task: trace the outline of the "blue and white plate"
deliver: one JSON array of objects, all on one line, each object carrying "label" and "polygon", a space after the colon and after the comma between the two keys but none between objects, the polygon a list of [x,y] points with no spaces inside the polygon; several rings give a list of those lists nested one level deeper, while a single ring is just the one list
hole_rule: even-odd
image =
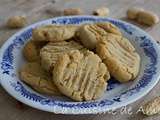
[{"label": "blue and white plate", "polygon": [[[5,43],[2,47],[0,53],[0,78],[1,84],[6,91],[15,98],[20,101],[28,105],[41,110],[57,113],[66,114],[92,114],[101,113],[121,107],[129,104],[139,99],[145,95],[156,85],[159,80],[160,76],[160,47],[155,41],[152,37],[142,30],[135,26],[125,22],[119,20],[108,18],[97,17],[91,16],[72,16],[67,17],[60,17],[54,18],[36,23],[27,27],[14,35],[8,40]],[[32,33],[32,29],[36,27],[41,25],[52,24],[80,24],[97,22],[101,22],[108,21],[114,24],[119,27],[125,37],[127,37],[134,46],[141,57],[141,64],[140,71],[138,77],[134,81],[124,84],[122,84],[113,79],[109,80],[109,85],[105,93],[101,99],[93,101],[85,102],[75,102],[66,97],[51,97],[40,94],[33,90],[25,84],[19,79],[18,72],[19,68],[25,63],[25,61],[22,55],[22,49],[27,41],[31,38]]]}]

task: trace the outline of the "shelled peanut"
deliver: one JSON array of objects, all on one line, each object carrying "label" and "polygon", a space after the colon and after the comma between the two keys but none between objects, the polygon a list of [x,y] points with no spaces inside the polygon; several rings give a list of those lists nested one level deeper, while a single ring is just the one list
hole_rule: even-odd
[{"label": "shelled peanut", "polygon": [[83,14],[83,11],[79,8],[66,8],[66,10],[65,8],[63,12],[64,14],[65,15],[79,15]]},{"label": "shelled peanut", "polygon": [[26,22],[26,17],[24,16],[13,16],[9,18],[7,22],[8,23],[6,23],[9,28],[20,28],[25,26]]},{"label": "shelled peanut", "polygon": [[148,102],[144,105],[142,106],[143,110],[143,114],[150,116],[151,115],[158,114],[159,113],[160,115],[160,97],[157,97]]},{"label": "shelled peanut", "polygon": [[144,24],[150,26],[157,24],[159,22],[159,18],[158,15],[157,15],[153,12],[145,10],[141,8],[130,8],[129,10],[128,8],[127,15],[128,19],[134,20],[141,24]]},{"label": "shelled peanut", "polygon": [[99,8],[93,11],[93,15],[100,16],[105,16],[109,15],[109,9],[105,7],[100,7],[102,8]]}]

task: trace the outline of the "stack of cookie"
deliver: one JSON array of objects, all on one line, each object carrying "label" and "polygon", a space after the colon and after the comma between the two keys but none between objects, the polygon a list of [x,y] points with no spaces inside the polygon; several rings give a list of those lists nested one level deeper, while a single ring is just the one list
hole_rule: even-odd
[{"label": "stack of cookie", "polygon": [[140,58],[134,47],[132,45],[127,38],[124,37],[118,28],[109,22],[104,23],[84,24],[80,26],[74,25],[48,25],[39,27],[33,30],[32,36],[32,40],[28,41],[24,47],[23,53],[28,63],[23,66],[20,71],[20,75],[21,79],[37,91],[41,93],[52,95],[65,95],[77,101],[84,101],[93,100],[97,99],[101,97],[105,91],[107,86],[107,82],[111,76],[115,78],[121,82],[126,82],[135,79],[138,74],[140,65]]}]

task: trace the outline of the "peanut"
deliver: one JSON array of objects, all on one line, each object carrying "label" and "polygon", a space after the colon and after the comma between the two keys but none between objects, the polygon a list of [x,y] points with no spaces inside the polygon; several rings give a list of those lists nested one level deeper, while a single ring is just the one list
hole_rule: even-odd
[{"label": "peanut", "polygon": [[145,104],[145,105],[142,106],[143,110],[143,114],[148,115],[148,116],[153,115],[159,113],[160,113],[160,97],[155,97],[157,98],[153,99]]},{"label": "peanut", "polygon": [[137,21],[138,23],[146,25],[151,26],[159,22],[159,17],[154,13],[150,11],[147,11],[141,8],[131,8],[129,9],[128,9],[127,13],[127,17],[130,19]]},{"label": "peanut", "polygon": [[105,16],[109,15],[109,9],[105,7],[100,7],[102,8],[99,8],[94,11],[93,10],[93,15],[101,16]]},{"label": "peanut", "polygon": [[143,9],[142,8],[138,8],[134,7],[135,8],[131,8],[127,10],[127,15],[128,19],[136,19],[139,11],[143,11]]},{"label": "peanut", "polygon": [[26,22],[26,17],[24,16],[13,16],[9,18],[7,22],[7,26],[10,28],[20,28],[25,26]]},{"label": "peanut", "polygon": [[79,8],[67,8],[69,9],[64,9],[64,15],[80,15],[84,12]]},{"label": "peanut", "polygon": [[141,11],[138,13],[137,20],[138,22],[146,25],[151,26],[159,22],[159,18],[155,13],[148,11]]}]

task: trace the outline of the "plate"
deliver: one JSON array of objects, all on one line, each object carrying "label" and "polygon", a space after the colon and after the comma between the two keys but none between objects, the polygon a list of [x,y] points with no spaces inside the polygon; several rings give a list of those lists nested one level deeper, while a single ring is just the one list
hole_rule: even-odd
[{"label": "plate", "polygon": [[[125,106],[139,99],[145,95],[156,85],[159,80],[160,76],[160,47],[151,36],[139,28],[135,26],[125,22],[118,20],[104,17],[84,16],[69,16],[67,17],[59,17],[46,20],[33,24],[25,28],[18,32],[6,41],[1,48],[0,55],[0,81],[3,88],[12,96],[16,99],[32,107],[45,111],[64,114],[94,114],[107,112],[107,111],[116,109],[120,107]],[[75,102],[66,97],[58,97],[52,96],[54,97],[47,96],[40,94],[33,90],[25,84],[20,80],[18,75],[18,71],[22,64],[26,62],[23,57],[22,50],[25,44],[31,37],[32,33],[32,29],[38,26],[50,24],[80,24],[98,22],[104,22],[106,21],[110,22],[119,27],[124,36],[127,37],[134,46],[139,54],[141,58],[141,62],[140,71],[138,77],[134,81],[122,84],[113,79],[109,80],[109,84],[107,89],[101,99],[93,101],[85,102]]]}]

